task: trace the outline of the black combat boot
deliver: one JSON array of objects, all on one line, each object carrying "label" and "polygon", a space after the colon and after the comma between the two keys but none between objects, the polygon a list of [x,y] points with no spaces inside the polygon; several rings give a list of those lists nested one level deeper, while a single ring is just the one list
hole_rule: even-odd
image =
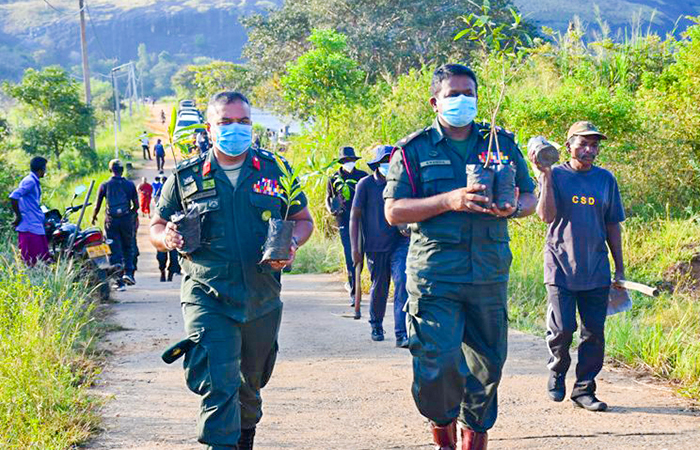
[{"label": "black combat boot", "polygon": [[253,450],[253,445],[256,428],[250,429],[241,429],[241,435],[238,442],[238,450]]},{"label": "black combat boot", "polygon": [[169,270],[167,280],[169,282],[171,282],[173,278],[173,272],[170,272]]},{"label": "black combat boot", "polygon": [[160,282],[165,282],[166,280],[165,270],[161,270],[160,272],[161,274],[160,278]]}]

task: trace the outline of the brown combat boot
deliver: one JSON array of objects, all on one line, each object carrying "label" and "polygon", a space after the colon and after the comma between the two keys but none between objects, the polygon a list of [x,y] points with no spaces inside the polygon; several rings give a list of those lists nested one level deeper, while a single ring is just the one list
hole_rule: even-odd
[{"label": "brown combat boot", "polygon": [[456,444],[457,440],[456,431],[456,426],[455,421],[445,426],[437,426],[431,422],[430,424],[434,442],[436,445],[435,450],[456,450]]},{"label": "brown combat boot", "polygon": [[476,432],[460,424],[460,428],[462,443],[461,450],[487,450],[488,436],[487,432]]}]

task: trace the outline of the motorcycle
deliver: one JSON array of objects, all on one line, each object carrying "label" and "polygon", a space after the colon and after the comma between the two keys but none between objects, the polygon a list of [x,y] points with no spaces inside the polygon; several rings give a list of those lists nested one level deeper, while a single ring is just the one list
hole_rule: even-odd
[{"label": "motorcycle", "polygon": [[[111,253],[110,240],[106,239],[101,229],[97,227],[91,227],[81,230],[80,223],[86,207],[90,205],[88,201],[90,193],[86,195],[83,204],[74,206],[74,200],[86,190],[85,186],[78,186],[75,190],[70,206],[61,214],[58,209],[49,209],[44,206],[46,235],[48,239],[50,253],[54,261],[60,258],[71,258],[82,262],[87,274],[88,282],[96,287],[96,291],[100,300],[105,301],[109,299],[110,291],[110,279],[121,273],[121,265],[111,265],[108,257]],[[77,224],[69,222],[70,215],[80,211],[80,217]]]}]

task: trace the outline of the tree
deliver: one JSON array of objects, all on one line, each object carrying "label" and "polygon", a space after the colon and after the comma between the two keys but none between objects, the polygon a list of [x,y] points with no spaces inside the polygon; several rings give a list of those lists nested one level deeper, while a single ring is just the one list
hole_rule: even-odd
[{"label": "tree", "polygon": [[179,97],[194,97],[199,104],[205,104],[212,95],[223,90],[233,90],[247,93],[252,89],[253,83],[250,76],[250,71],[246,66],[225,61],[212,61],[202,65],[189,65],[177,72],[172,79],[172,85]]},{"label": "tree", "polygon": [[39,71],[27,68],[21,82],[17,84],[3,83],[3,90],[20,103],[22,112],[28,120],[28,125],[20,129],[23,149],[31,154],[49,152],[53,153],[59,170],[61,166],[60,157],[62,152],[68,148],[84,149],[85,140],[94,124],[93,110],[80,99],[81,88],[76,81],[69,76],[65,70],[57,66],[51,66]]},{"label": "tree", "polygon": [[[443,63],[464,61],[474,47],[454,42],[452,38],[460,29],[458,17],[480,10],[471,0],[456,0],[450,3],[439,0],[287,0],[281,9],[270,11],[268,15],[254,15],[241,20],[248,31],[249,40],[242,52],[256,75],[266,78],[283,70],[286,62],[296,59],[311,48],[307,39],[313,29],[331,28],[347,36],[348,55],[359,62],[361,67],[371,80],[381,76],[387,79],[406,73],[412,68]],[[493,17],[500,21],[511,18],[507,8],[512,6],[512,0],[492,0]],[[531,26],[523,24],[531,30]]]},{"label": "tree", "polygon": [[321,120],[324,128],[328,130],[333,109],[337,104],[350,105],[360,102],[366,89],[363,83],[366,74],[358,67],[358,63],[346,55],[347,42],[345,36],[327,28],[326,30],[314,30],[309,38],[314,48],[301,56],[294,62],[287,64],[287,74],[281,80],[285,100],[295,115],[303,119],[311,117]]}]

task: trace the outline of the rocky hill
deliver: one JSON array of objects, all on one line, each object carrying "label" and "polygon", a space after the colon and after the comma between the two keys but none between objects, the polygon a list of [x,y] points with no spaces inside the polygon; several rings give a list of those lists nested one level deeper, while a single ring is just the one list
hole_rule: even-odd
[{"label": "rocky hill", "polygon": [[[88,0],[88,37],[91,59],[126,61],[136,58],[138,44],[145,43],[149,51],[157,53],[166,51],[171,55],[202,56],[239,62],[246,36],[238,21],[241,16],[279,5],[283,0],[256,1],[252,0]],[[80,63],[78,15],[78,0],[0,0],[0,78],[17,78],[26,67],[53,64],[72,66]],[[700,0],[610,0],[600,4],[600,14],[614,30],[631,25],[636,14],[641,14],[642,20],[647,22],[655,8],[653,27],[663,33],[671,29],[678,16],[700,14]],[[527,14],[528,20],[563,31],[573,16],[578,15],[593,28],[597,28],[593,3],[574,0],[515,0],[518,7]]]}]

